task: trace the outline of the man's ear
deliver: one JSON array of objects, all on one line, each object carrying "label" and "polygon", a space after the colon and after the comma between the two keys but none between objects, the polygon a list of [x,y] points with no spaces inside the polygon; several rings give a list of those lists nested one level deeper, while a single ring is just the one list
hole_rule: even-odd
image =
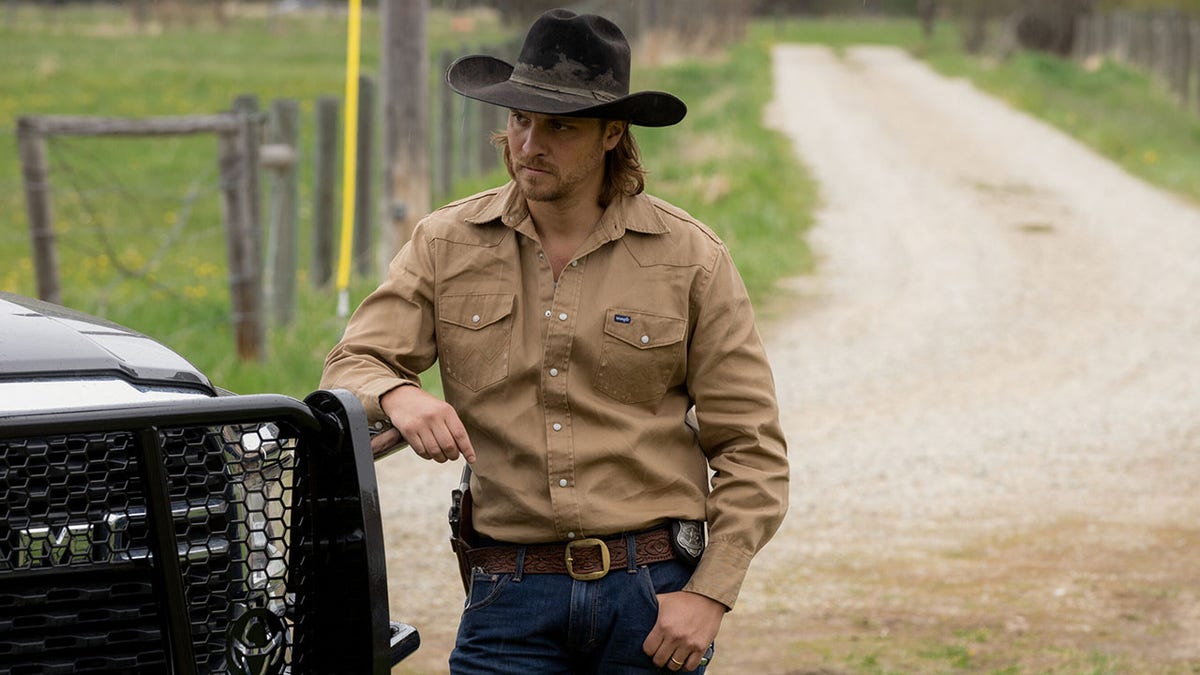
[{"label": "man's ear", "polygon": [[628,128],[628,122],[612,120],[605,121],[605,127],[603,137],[604,148],[606,152],[614,149]]}]

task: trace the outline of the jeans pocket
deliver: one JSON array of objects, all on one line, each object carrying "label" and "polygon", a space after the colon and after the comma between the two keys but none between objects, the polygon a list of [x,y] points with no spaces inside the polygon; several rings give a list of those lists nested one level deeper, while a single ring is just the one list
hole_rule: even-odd
[{"label": "jeans pocket", "polygon": [[670,560],[642,566],[642,576],[646,590],[657,607],[657,595],[679,591],[687,584],[692,575],[693,569],[678,560]]},{"label": "jeans pocket", "polygon": [[473,571],[469,591],[464,609],[464,614],[476,610],[482,609],[493,603],[501,594],[508,582],[512,578],[512,574],[493,574],[480,571]]}]

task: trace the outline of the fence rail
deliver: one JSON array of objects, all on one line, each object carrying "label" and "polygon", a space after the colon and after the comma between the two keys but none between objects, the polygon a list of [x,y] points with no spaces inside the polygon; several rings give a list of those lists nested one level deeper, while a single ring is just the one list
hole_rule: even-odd
[{"label": "fence rail", "polygon": [[[219,197],[226,256],[231,319],[240,358],[255,361],[264,357],[267,322],[284,325],[293,319],[301,217],[311,231],[310,283],[319,287],[330,283],[337,242],[335,216],[338,199],[355,199],[354,271],[362,277],[371,277],[382,241],[377,228],[386,207],[378,194],[383,172],[374,132],[380,123],[381,103],[370,74],[360,84],[357,195],[338,195],[340,114],[345,102],[335,96],[318,97],[310,121],[298,118],[302,105],[277,101],[262,113],[254,96],[239,97],[229,112],[207,115],[138,118],[59,115],[23,116],[16,128],[38,296],[60,303],[59,244],[72,241],[70,213],[65,211],[56,234],[52,187],[57,180],[64,197],[74,186],[76,197],[87,192],[91,175],[65,180],[70,170],[61,171],[51,139],[62,136],[120,138],[213,135],[217,143],[212,173],[220,172],[220,185],[211,189],[213,221]],[[507,110],[455,95],[444,83],[443,75],[455,55],[487,52],[511,62],[520,50],[519,38],[502,44],[466,45],[434,55],[428,104],[431,117],[427,182],[434,206],[452,199],[465,181],[497,170],[501,159],[491,143],[491,133],[504,127]],[[733,0],[693,3],[688,0],[649,0],[633,4],[615,0],[589,0],[577,9],[613,15],[626,29],[638,57],[652,63],[663,63],[701,47],[707,50],[740,38],[748,16]],[[311,165],[311,209],[297,208],[299,166]],[[155,290],[163,287],[136,268],[129,276]],[[180,217],[171,221],[183,224],[197,196],[191,188]],[[145,192],[110,186],[101,189],[139,199]],[[69,279],[73,264],[68,249],[64,258]],[[176,240],[167,237],[157,245],[165,251]],[[300,157],[300,147],[312,147],[313,157]],[[300,136],[311,127],[314,137],[307,144]],[[118,222],[126,215],[109,210],[111,220]],[[104,211],[83,204],[88,213]],[[112,250],[104,249],[109,260],[115,260]]]},{"label": "fence rail", "polygon": [[17,119],[17,133],[24,178],[27,210],[39,298],[53,302],[61,302],[57,249],[51,202],[51,181],[46,149],[47,139],[54,136],[155,136],[190,134],[216,134],[222,182],[222,213],[225,220],[230,272],[230,293],[238,353],[242,359],[261,359],[264,339],[261,311],[261,257],[258,233],[256,163],[260,117],[249,112],[171,118],[157,117],[144,119],[71,116],[23,116]]}]

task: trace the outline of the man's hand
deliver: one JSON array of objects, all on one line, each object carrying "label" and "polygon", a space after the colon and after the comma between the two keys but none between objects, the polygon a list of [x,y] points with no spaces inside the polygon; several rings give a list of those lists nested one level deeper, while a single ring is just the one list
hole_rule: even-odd
[{"label": "man's hand", "polygon": [[370,440],[370,445],[373,457],[378,460],[380,456],[405,441],[399,432],[394,428],[389,428],[372,436]]},{"label": "man's hand", "polygon": [[657,621],[644,643],[643,648],[656,665],[674,671],[692,671],[699,667],[701,659],[710,643],[715,639],[727,608],[721,603],[702,595],[686,591],[658,595],[659,609]]},{"label": "man's hand", "polygon": [[[400,386],[389,391],[380,398],[381,406],[397,431],[406,440],[418,456],[441,463],[455,460],[461,455],[469,463],[475,463],[475,453],[463,424],[452,406],[416,386]],[[377,440],[391,431],[376,435]],[[400,440],[394,439],[392,445]]]}]

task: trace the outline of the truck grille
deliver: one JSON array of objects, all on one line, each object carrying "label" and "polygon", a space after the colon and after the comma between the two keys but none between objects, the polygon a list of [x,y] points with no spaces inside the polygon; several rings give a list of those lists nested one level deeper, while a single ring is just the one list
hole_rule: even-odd
[{"label": "truck grille", "polygon": [[[168,634],[187,632],[186,646],[198,672],[284,672],[295,647],[293,620],[298,595],[288,576],[307,548],[299,507],[306,480],[297,472],[302,433],[287,422],[257,421],[247,423],[41,433],[0,439],[0,653],[0,673],[164,672],[171,661]],[[184,611],[169,613],[163,598],[182,598]],[[173,556],[158,556],[161,550],[173,550]]]}]

